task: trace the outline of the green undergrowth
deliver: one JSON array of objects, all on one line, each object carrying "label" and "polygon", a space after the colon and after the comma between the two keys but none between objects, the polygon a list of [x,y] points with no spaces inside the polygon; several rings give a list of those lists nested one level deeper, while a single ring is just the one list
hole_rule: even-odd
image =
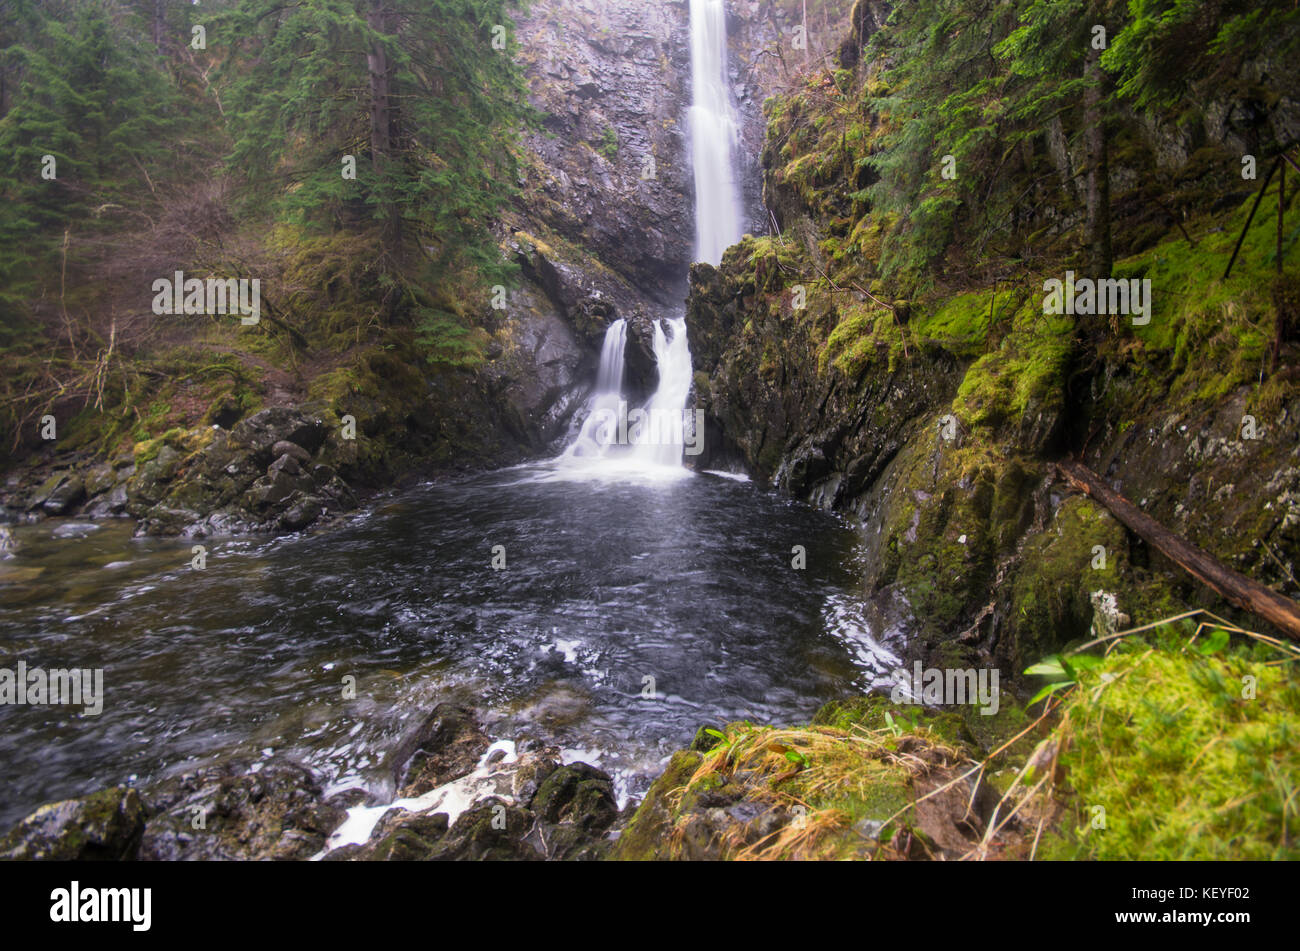
[{"label": "green undergrowth", "polygon": [[[621,836],[612,857],[624,859],[837,859],[938,857],[934,810],[924,817],[921,796],[962,773],[981,776],[983,823],[956,845],[957,853],[996,858],[1170,860],[1293,859],[1300,857],[1300,688],[1276,648],[1183,621],[1121,639],[1108,654],[1074,655],[1061,705],[1040,721],[1037,701],[1026,711],[1005,693],[998,716],[981,718],[976,708],[928,709],[872,695],[827,703],[805,727],[773,727],[745,722],[701,730],[691,748],[674,755]],[[962,806],[977,802],[968,786],[942,792]],[[1000,818],[996,830],[978,847],[991,816]],[[949,839],[947,857],[958,857]]]},{"label": "green undergrowth", "polygon": [[127,358],[107,362],[101,408],[88,397],[84,406],[60,426],[60,447],[107,457],[176,428],[186,428],[198,422],[210,424],[217,419],[241,418],[261,406],[258,372],[232,353],[215,353],[197,344],[164,347],[145,358]]},{"label": "green undergrowth", "polygon": [[875,302],[841,301],[818,366],[823,374],[832,367],[853,378],[883,356],[882,365],[893,371],[899,359],[937,347],[968,364],[953,408],[966,426],[990,431],[1019,426],[1026,413],[1056,412],[1064,406],[1070,372],[1079,364],[1090,365],[1099,359],[1128,368],[1141,383],[1140,394],[1178,408],[1213,401],[1246,384],[1261,389],[1260,405],[1275,409],[1286,398],[1269,370],[1270,353],[1279,318],[1278,300],[1300,280],[1291,268],[1280,279],[1275,272],[1274,229],[1260,225],[1277,198],[1271,193],[1265,198],[1227,282],[1221,277],[1253,197],[1228,214],[1203,220],[1192,227],[1202,235],[1194,246],[1176,230],[1157,245],[1115,264],[1115,278],[1150,281],[1149,323],[1134,323],[1133,316],[1044,314],[1045,280],[1065,280],[1066,271],[1048,272],[991,288],[934,294],[893,313]]},{"label": "green undergrowth", "polygon": [[1195,642],[1189,642],[1190,620],[1141,637],[1132,635],[1096,666],[1077,669],[1078,684],[1066,696],[1056,732],[1065,812],[1059,824],[1044,837],[1043,858],[1178,860],[1183,859],[1300,859],[1300,687],[1295,683],[1294,664],[1270,646],[1251,641],[1229,644],[1227,634],[1203,630]]}]

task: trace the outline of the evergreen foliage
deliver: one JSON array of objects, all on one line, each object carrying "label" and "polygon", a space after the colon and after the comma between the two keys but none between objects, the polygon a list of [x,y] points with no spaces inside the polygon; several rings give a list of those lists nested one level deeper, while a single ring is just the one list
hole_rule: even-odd
[{"label": "evergreen foliage", "polygon": [[[1209,99],[1224,88],[1261,106],[1295,93],[1297,55],[1300,51],[1300,13],[1292,4],[1182,0],[919,0],[895,6],[886,28],[873,35],[863,62],[874,64],[857,91],[861,110],[875,114],[882,126],[855,158],[874,180],[864,194],[877,218],[895,217],[880,249],[881,274],[903,289],[928,285],[942,257],[956,246],[971,257],[988,255],[1015,264],[1034,252],[1015,231],[1044,195],[1061,212],[1084,201],[1084,177],[1092,159],[1056,169],[1058,185],[1044,194],[1045,171],[1067,156],[1085,155],[1084,138],[1091,124],[1111,125],[1157,109],[1185,124],[1201,116]],[[1100,26],[1106,30],[1097,73],[1090,79],[1087,64]],[[1099,114],[1090,118],[1084,104],[1091,89],[1097,93]],[[1286,143],[1264,142],[1260,147],[1267,155]],[[943,176],[947,156],[955,177]],[[1241,68],[1248,58],[1257,66],[1254,72]]]},{"label": "evergreen foliage", "polygon": [[[268,0],[242,0],[218,28],[242,39],[226,56],[233,144],[228,165],[246,184],[251,200],[270,200],[276,210],[321,228],[362,227],[367,220],[392,223],[392,235],[406,235],[445,269],[469,265],[497,275],[501,261],[487,227],[504,202],[516,193],[515,131],[528,115],[507,0],[318,0],[287,6]],[[355,179],[343,176],[345,156],[355,160]],[[375,146],[381,139],[389,144],[382,154]],[[386,249],[400,259],[400,247]],[[388,66],[376,74],[376,61]]]},{"label": "evergreen foliage", "polygon": [[176,131],[179,111],[176,93],[135,34],[122,26],[121,7],[111,0],[89,0],[83,3],[17,3],[8,8],[0,32],[6,89],[6,112],[0,122],[0,197],[6,210],[0,221],[0,313],[11,327],[21,319],[23,302],[35,292],[38,273],[58,267],[57,253],[65,231],[101,231],[111,226],[151,168],[156,176],[170,153],[166,137]]}]

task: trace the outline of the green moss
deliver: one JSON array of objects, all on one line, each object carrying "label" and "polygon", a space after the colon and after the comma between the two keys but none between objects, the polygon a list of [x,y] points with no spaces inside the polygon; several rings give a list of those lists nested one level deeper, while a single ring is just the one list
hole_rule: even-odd
[{"label": "green moss", "polygon": [[899,325],[893,313],[873,303],[861,304],[854,303],[841,312],[841,316],[819,354],[819,372],[825,373],[829,365],[833,366],[850,379],[857,379],[870,366],[879,362],[892,372],[908,348],[906,332]]},{"label": "green moss", "polygon": [[1017,664],[1029,665],[1067,641],[1088,637],[1093,621],[1092,591],[1118,592],[1122,575],[1132,574],[1125,531],[1111,516],[1085,496],[1073,496],[1064,500],[1047,530],[1026,540],[1021,567],[1013,584],[1012,615]]},{"label": "green moss", "polygon": [[703,760],[702,754],[691,750],[675,752],[664,771],[655,781],[619,838],[609,856],[612,860],[641,861],[664,857],[673,820],[674,796],[679,794]]},{"label": "green moss", "polygon": [[[1001,691],[999,709],[995,714],[985,714],[976,706],[961,707],[962,718],[966,733],[984,755],[988,755],[999,749],[1027,728],[1031,720],[1024,708],[1011,701],[1011,692],[1000,683]],[[1032,733],[1022,737],[1006,749],[1000,762],[1005,762],[1009,759],[1022,759],[1031,754],[1039,738]]]},{"label": "green moss", "polygon": [[[982,601],[993,567],[995,548],[990,519],[999,471],[1006,463],[979,449],[959,449],[943,445],[936,461],[916,455],[905,475],[914,507],[909,523],[893,515],[887,526],[898,556],[896,579],[907,595],[917,620],[940,643],[950,643],[961,628],[961,620]],[[933,491],[926,491],[927,467],[939,474]]]},{"label": "green moss", "polygon": [[1031,408],[1058,406],[1064,402],[1064,384],[1074,345],[1074,320],[1068,316],[1043,314],[1041,300],[1032,297],[1016,310],[1012,318],[1012,329],[1002,340],[998,349],[982,356],[970,367],[959,388],[953,408],[970,427],[996,429],[1002,426],[1019,424],[1024,413]]},{"label": "green moss", "polygon": [[[1286,666],[1276,664],[1276,654],[1255,645],[1206,657],[1193,650],[1182,651],[1186,630],[1157,637],[1157,650],[1138,640],[1111,654],[1100,667],[1085,672],[1066,702],[1060,762],[1068,779],[1067,819],[1045,839],[1045,857],[1163,860],[1204,859],[1300,859],[1300,815],[1294,806],[1300,784],[1300,689]],[[1096,828],[1097,806],[1104,810],[1104,828]],[[1254,683],[1253,700],[1245,685]]]},{"label": "green moss", "polygon": [[913,315],[911,327],[918,338],[934,340],[960,357],[971,358],[982,352],[992,321],[993,308],[988,295],[982,291],[954,296],[936,307],[923,308]]},{"label": "green moss", "polygon": [[1268,292],[1273,279],[1276,233],[1269,223],[1276,220],[1276,190],[1265,195],[1227,281],[1221,279],[1254,197],[1206,227],[1195,248],[1177,233],[1158,245],[1116,264],[1116,276],[1145,278],[1151,281],[1151,323],[1122,329],[1142,343],[1146,350],[1167,356],[1173,379],[1164,385],[1168,399],[1178,406],[1218,398],[1260,377],[1274,329],[1276,310]]},{"label": "green moss", "polygon": [[164,446],[168,446],[180,452],[187,452],[187,432],[179,428],[172,428],[156,438],[144,440],[136,444],[134,448],[134,458],[136,466],[141,466],[156,458]]}]

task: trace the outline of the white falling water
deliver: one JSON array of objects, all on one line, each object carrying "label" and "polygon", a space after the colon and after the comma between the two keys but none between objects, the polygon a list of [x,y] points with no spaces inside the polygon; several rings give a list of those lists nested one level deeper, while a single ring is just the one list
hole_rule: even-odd
[{"label": "white falling water", "polygon": [[663,322],[656,322],[652,344],[659,375],[658,388],[644,408],[643,439],[634,447],[633,458],[644,464],[660,466],[680,466],[685,443],[692,435],[692,423],[685,411],[692,381],[692,366],[685,318],[668,320],[671,338],[664,333]]},{"label": "white falling water", "polygon": [[603,344],[598,373],[596,390],[596,394],[609,393],[617,395],[621,393],[625,364],[625,354],[627,331],[626,320],[621,318],[614,321],[607,329]]},{"label": "white falling water", "polygon": [[[621,394],[627,329],[624,320],[615,321],[606,332],[596,388],[588,405],[589,412],[580,433],[561,458],[565,462],[581,461],[582,471],[644,475],[685,474],[682,452],[699,450],[696,417],[686,412],[692,381],[692,366],[685,317],[655,322],[653,344],[659,378],[657,390],[644,407],[629,412]],[[738,123],[728,79],[726,16],[724,0],[689,0],[693,99],[689,114],[695,188],[696,260],[718,264],[725,250],[741,238],[741,210],[735,174],[735,156],[739,144]]]},{"label": "white falling water", "polygon": [[657,389],[644,406],[630,411],[622,395],[627,330],[625,320],[614,321],[606,332],[596,388],[588,402],[588,414],[578,435],[564,453],[561,461],[578,464],[589,473],[653,475],[686,474],[682,464],[683,451],[696,435],[694,419],[685,411],[693,376],[685,318],[655,322],[652,345],[659,377]]},{"label": "white falling water", "polygon": [[588,402],[589,413],[578,436],[566,450],[564,456],[570,459],[581,457],[603,457],[617,434],[617,429],[607,424],[611,413],[617,414],[620,410],[622,383],[624,374],[627,327],[625,319],[617,319],[608,326],[603,342],[596,388]]},{"label": "white falling water", "polygon": [[696,260],[719,264],[724,250],[741,238],[741,217],[734,158],[739,142],[738,125],[727,74],[726,10],[723,0],[690,0],[690,21],[693,100],[689,115],[695,188]]}]

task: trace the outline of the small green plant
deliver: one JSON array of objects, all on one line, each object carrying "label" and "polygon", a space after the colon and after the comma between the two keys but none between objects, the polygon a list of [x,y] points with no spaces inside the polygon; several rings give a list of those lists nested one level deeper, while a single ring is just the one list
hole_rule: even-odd
[{"label": "small green plant", "polygon": [[920,717],[919,713],[899,711],[896,718],[890,711],[885,711],[884,715],[887,728],[895,738],[901,737],[905,732],[914,731],[920,726]]},{"label": "small green plant", "polygon": [[710,728],[705,728],[704,732],[718,741],[706,754],[711,756],[717,753],[724,753],[723,761],[730,758],[734,750],[747,740],[755,733],[756,729],[748,720],[732,726],[738,728],[729,733]]},{"label": "small green plant", "polygon": [[1222,652],[1228,645],[1230,638],[1229,632],[1222,629],[1214,629],[1204,642],[1196,646],[1197,651],[1203,656],[1208,657]]},{"label": "small green plant", "polygon": [[607,127],[604,131],[600,144],[597,146],[597,150],[608,160],[612,162],[616,160],[619,150],[620,145],[618,136],[616,130],[612,127]]},{"label": "small green plant", "polygon": [[1057,692],[1075,685],[1078,681],[1077,671],[1098,667],[1103,663],[1103,659],[1082,653],[1071,657],[1064,654],[1053,654],[1025,670],[1025,675],[1044,676],[1049,678],[1049,683],[1039,690],[1026,706],[1031,706]]}]

